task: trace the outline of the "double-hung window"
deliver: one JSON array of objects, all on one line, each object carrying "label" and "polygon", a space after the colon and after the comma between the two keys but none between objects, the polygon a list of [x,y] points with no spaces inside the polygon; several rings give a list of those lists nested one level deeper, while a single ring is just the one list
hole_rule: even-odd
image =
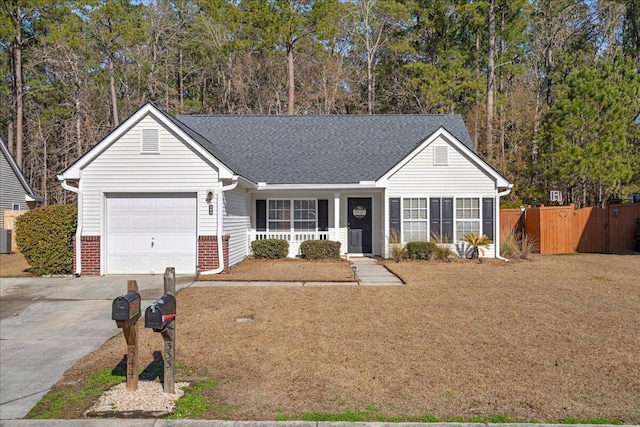
[{"label": "double-hung window", "polygon": [[480,234],[480,203],[479,198],[456,198],[456,240],[461,241],[463,236],[469,233],[475,233]]},{"label": "double-hung window", "polygon": [[403,198],[403,223],[402,227],[403,233],[403,242],[420,241],[428,241],[427,204],[427,198]]},{"label": "double-hung window", "polygon": [[316,231],[316,200],[293,200],[293,210],[294,214],[293,217],[294,231]]},{"label": "double-hung window", "polygon": [[269,200],[268,207],[268,227],[269,231],[289,231],[291,228],[291,200]]},{"label": "double-hung window", "polygon": [[304,199],[298,200],[282,199],[284,200],[268,200],[268,231],[315,231],[317,227],[317,201]]}]

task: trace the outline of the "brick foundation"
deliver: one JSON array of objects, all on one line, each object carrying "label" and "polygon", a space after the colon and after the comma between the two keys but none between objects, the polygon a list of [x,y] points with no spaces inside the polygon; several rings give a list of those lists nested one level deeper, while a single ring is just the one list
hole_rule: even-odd
[{"label": "brick foundation", "polygon": [[[218,253],[217,236],[198,236],[198,271],[205,271],[218,268]],[[229,235],[222,235],[223,243],[224,269],[222,273],[229,273]]]},{"label": "brick foundation", "polygon": [[[95,276],[100,275],[100,236],[81,236],[81,274],[87,276]],[[75,274],[76,268],[76,241],[74,236],[73,241],[73,271]]]}]

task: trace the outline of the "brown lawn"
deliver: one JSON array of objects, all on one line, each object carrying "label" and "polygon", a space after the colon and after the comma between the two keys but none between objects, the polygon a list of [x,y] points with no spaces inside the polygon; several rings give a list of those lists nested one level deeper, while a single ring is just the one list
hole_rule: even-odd
[{"label": "brown lawn", "polygon": [[0,254],[0,277],[27,277],[33,275],[27,270],[31,267],[27,262],[23,254],[19,252],[8,254]]},{"label": "brown lawn", "polygon": [[[640,256],[575,255],[567,256],[538,256],[532,261],[502,262],[407,262],[386,264],[408,283],[398,287],[232,287],[186,288],[178,296],[177,361],[182,365],[205,369],[220,383],[211,396],[212,407],[203,418],[271,420],[283,416],[295,418],[306,412],[374,411],[377,415],[396,416],[403,419],[428,413],[443,419],[454,417],[486,417],[501,414],[512,418],[556,421],[569,417],[580,419],[604,418],[631,424],[640,423]],[[119,335],[71,368],[54,390],[74,386],[89,372],[117,365],[125,352],[125,340]],[[142,329],[141,367],[152,361],[152,352],[163,348],[160,335]],[[253,322],[239,323],[236,318],[252,316]],[[66,416],[80,417],[79,411]]]},{"label": "brown lawn", "polygon": [[255,259],[246,259],[230,269],[228,274],[210,275],[200,276],[199,280],[204,281],[333,281],[338,282],[353,281],[353,273],[350,267],[350,263],[344,260],[313,261],[301,259],[279,259],[275,260]]}]

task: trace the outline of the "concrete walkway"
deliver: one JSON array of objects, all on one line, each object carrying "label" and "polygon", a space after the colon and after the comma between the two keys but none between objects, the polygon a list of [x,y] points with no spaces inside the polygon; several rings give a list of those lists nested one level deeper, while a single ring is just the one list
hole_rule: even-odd
[{"label": "concrete walkway", "polygon": [[369,286],[393,286],[402,285],[403,283],[396,275],[392,273],[385,267],[377,263],[376,259],[365,257],[354,257],[349,259],[356,268],[356,272],[360,285]]}]

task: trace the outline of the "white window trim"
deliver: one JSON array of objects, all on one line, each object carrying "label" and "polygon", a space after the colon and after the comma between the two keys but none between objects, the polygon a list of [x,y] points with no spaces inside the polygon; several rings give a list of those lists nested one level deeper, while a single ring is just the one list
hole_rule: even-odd
[{"label": "white window trim", "polygon": [[266,220],[267,232],[271,232],[275,233],[280,232],[288,232],[285,230],[271,230],[270,225],[270,221],[276,221],[283,222],[287,220],[270,220],[269,215],[270,209],[270,205],[269,207],[271,201],[289,201],[290,203],[289,210],[290,208],[290,216],[289,221],[290,223],[289,232],[292,233],[296,232],[295,227],[295,222],[309,222],[312,220],[295,220],[295,209],[294,207],[295,201],[301,201],[306,200],[315,202],[315,226],[313,230],[298,231],[304,233],[318,232],[318,198],[273,198],[271,199],[267,199],[266,206],[267,210],[266,214],[267,218]]},{"label": "white window trim", "polygon": [[[429,219],[429,197],[422,195],[407,195],[401,197],[400,215],[401,219],[401,242],[404,244],[409,242],[405,238],[406,223],[415,223],[426,222],[426,232],[427,234],[426,239],[429,240],[429,230],[430,226]],[[425,199],[425,205],[426,219],[405,219],[404,216],[405,200],[409,199]]]},{"label": "white window trim", "polygon": [[[478,224],[478,234],[482,234],[482,225],[483,221],[482,214],[482,202],[483,196],[478,196],[474,195],[472,196],[460,196],[454,197],[454,240],[457,242],[462,242],[462,240],[458,238],[458,222],[473,222]],[[458,201],[464,199],[478,199],[478,218],[458,218],[457,211],[457,205]]]},{"label": "white window trim", "polygon": [[21,204],[19,203],[12,203],[12,210],[16,211],[20,211],[21,209]]}]

